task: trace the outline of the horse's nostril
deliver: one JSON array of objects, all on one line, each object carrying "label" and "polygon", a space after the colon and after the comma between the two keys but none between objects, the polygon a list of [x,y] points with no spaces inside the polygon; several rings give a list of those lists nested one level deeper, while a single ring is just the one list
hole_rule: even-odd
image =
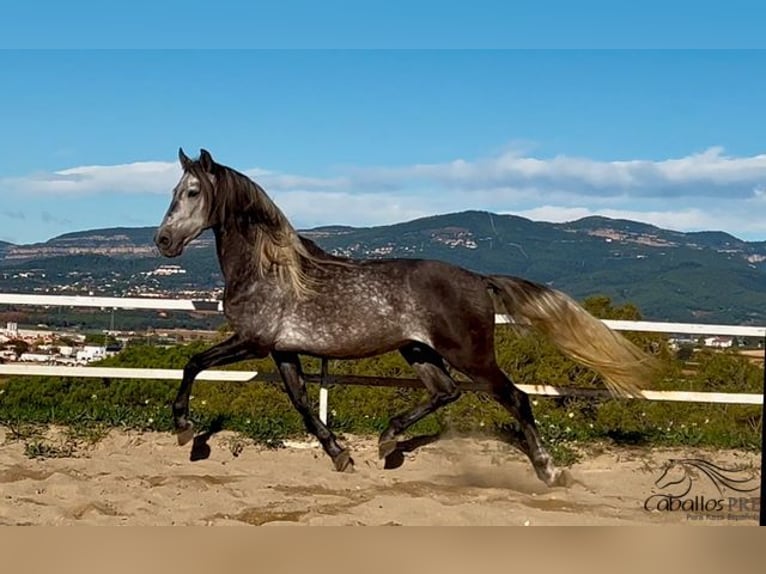
[{"label": "horse's nostril", "polygon": [[159,233],[155,239],[156,244],[160,247],[166,247],[170,245],[171,241],[169,234],[165,233]]}]

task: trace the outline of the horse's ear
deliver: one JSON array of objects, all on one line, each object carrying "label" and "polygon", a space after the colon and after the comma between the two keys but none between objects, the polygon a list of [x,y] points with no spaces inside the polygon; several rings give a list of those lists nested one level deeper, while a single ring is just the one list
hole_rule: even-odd
[{"label": "horse's ear", "polygon": [[192,161],[187,155],[186,157],[186,155],[181,147],[179,147],[178,155],[181,166],[186,170],[191,165]]},{"label": "horse's ear", "polygon": [[206,149],[201,149],[200,154],[199,161],[201,166],[206,173],[212,173],[214,168],[215,163],[210,153]]}]

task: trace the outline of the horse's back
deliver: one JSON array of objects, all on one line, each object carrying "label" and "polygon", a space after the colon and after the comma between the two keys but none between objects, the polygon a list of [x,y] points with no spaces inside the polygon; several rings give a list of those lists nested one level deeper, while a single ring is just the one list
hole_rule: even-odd
[{"label": "horse's back", "polygon": [[329,356],[360,354],[373,354],[398,348],[409,341],[419,341],[433,346],[435,339],[447,333],[459,333],[467,329],[475,330],[477,325],[485,326],[493,321],[493,307],[482,276],[459,267],[439,261],[420,259],[383,259],[363,261],[351,266],[328,265],[320,277],[316,294],[295,307],[284,315],[280,328],[278,347],[295,350],[301,347],[306,351]]}]

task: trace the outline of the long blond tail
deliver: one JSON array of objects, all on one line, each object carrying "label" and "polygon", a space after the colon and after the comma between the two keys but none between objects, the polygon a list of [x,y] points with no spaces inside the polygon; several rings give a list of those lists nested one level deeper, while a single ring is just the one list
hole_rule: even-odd
[{"label": "long blond tail", "polygon": [[488,281],[500,303],[498,310],[511,316],[516,323],[531,326],[547,337],[569,357],[601,374],[609,391],[615,396],[638,396],[640,387],[650,382],[651,375],[656,366],[655,360],[621,335],[607,327],[603,322],[593,316],[566,294],[537,283],[509,276],[489,276]]}]

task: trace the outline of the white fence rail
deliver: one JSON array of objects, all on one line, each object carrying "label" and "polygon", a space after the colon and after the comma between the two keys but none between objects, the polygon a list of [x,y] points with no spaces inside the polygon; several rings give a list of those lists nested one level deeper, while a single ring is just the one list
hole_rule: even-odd
[{"label": "white fence rail", "polygon": [[[26,305],[48,307],[54,306],[99,308],[104,309],[163,310],[222,312],[222,303],[218,301],[152,298],[123,298],[57,295],[17,294],[0,294],[0,305]],[[79,367],[17,364],[0,365],[0,375],[55,376],[90,378],[131,378],[181,380],[182,370],[159,369]],[[604,320],[605,324],[616,330],[699,335],[710,335],[766,338],[766,326],[752,326],[615,320]],[[763,394],[643,390],[640,397],[647,400],[763,405]],[[526,393],[544,396],[590,396],[607,394],[601,391],[542,385],[519,385]],[[212,369],[199,374],[198,380],[235,381],[249,381],[258,378],[257,372]],[[328,399],[327,380],[323,378],[320,390],[320,416],[326,423]],[[496,315],[496,323],[501,324],[512,322],[506,315]],[[330,378],[343,385],[342,376]]]},{"label": "white fence rail", "polygon": [[[80,378],[170,380],[181,380],[183,373],[182,369],[127,368],[97,367],[84,367],[80,366],[68,367],[45,365],[6,364],[0,366],[0,375],[15,376],[50,376]],[[242,382],[251,381],[257,377],[258,371],[216,370],[212,369],[201,372],[196,378],[197,380]]]},{"label": "white fence rail", "polygon": [[89,296],[50,295],[5,293],[0,293],[0,304],[13,305],[26,305],[44,307],[53,307],[58,306],[112,309],[153,310],[210,311],[223,312],[223,305],[221,301],[156,298],[152,297],[132,298]]},{"label": "white fence rail", "polygon": [[[182,369],[122,368],[100,367],[67,367],[44,365],[6,364],[0,366],[0,375],[13,376],[50,376],[80,378],[119,379],[174,380],[181,380],[183,373]],[[754,393],[699,392],[683,391],[660,391],[642,390],[640,398],[656,401],[716,403],[723,404],[740,404],[761,405],[763,395]],[[608,396],[608,391],[604,390],[561,387],[546,385],[518,384],[517,387],[529,394],[541,396]],[[258,380],[259,373],[255,371],[221,370],[212,369],[201,372],[195,380],[216,381],[245,382]],[[320,405],[320,418],[326,423],[327,401],[326,396]],[[340,385],[344,384],[343,377],[333,377]],[[400,379],[405,382],[411,379]],[[309,379],[317,378],[309,375]],[[359,384],[352,382],[345,384]]]}]

